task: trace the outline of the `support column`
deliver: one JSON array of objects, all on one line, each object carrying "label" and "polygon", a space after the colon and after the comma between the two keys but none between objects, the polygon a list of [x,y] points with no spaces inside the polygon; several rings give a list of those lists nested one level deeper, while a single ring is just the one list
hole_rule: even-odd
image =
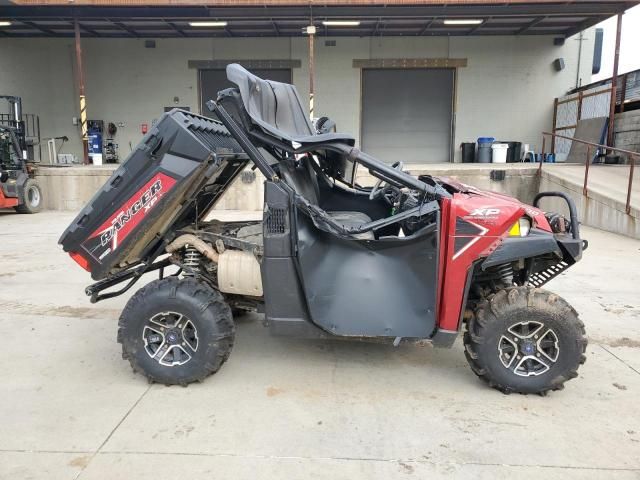
[{"label": "support column", "polygon": [[607,146],[613,147],[614,139],[615,115],[615,111],[617,96],[617,90],[618,72],[620,48],[622,23],[622,12],[617,17],[617,25],[615,45],[611,92],[608,133]]},{"label": "support column", "polygon": [[84,74],[82,60],[82,52],[80,38],[80,30],[78,21],[74,18],[75,47],[79,97],[80,111],[81,132],[83,145],[83,164],[89,164],[88,149],[88,134],[87,121],[86,104],[85,89]]},{"label": "support column", "polygon": [[309,83],[309,111],[310,119],[313,120],[314,116],[314,82],[315,70],[314,41],[316,30],[316,26],[312,24],[305,28],[309,39]]}]

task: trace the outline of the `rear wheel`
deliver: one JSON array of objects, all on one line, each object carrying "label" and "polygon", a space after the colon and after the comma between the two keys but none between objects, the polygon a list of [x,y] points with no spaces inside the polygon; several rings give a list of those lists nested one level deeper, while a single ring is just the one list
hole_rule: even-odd
[{"label": "rear wheel", "polygon": [[533,393],[543,394],[551,390],[560,390],[566,381],[576,377],[578,368],[586,359],[585,352],[587,343],[584,326],[574,309],[562,298],[548,291],[526,287],[514,287],[502,290],[489,297],[477,307],[464,335],[465,355],[474,372],[491,386],[504,392]]},{"label": "rear wheel", "polygon": [[230,354],[234,339],[234,327],[230,309],[219,292],[193,278],[181,279],[170,277],[152,282],[137,292],[128,302],[119,320],[118,342],[122,344],[123,358],[129,360],[134,371],[140,371],[152,381],[165,384],[177,384],[184,385],[201,380],[219,370]]},{"label": "rear wheel", "polygon": [[40,212],[42,208],[42,204],[43,198],[41,189],[38,183],[35,179],[29,178],[25,183],[23,191],[23,196],[20,200],[21,204],[15,207],[15,210],[19,213],[31,214]]}]

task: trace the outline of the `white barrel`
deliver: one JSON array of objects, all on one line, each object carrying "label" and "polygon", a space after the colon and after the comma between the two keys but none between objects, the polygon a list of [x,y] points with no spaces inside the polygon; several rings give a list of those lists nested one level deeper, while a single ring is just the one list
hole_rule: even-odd
[{"label": "white barrel", "polygon": [[491,145],[492,151],[492,163],[506,163],[507,157],[507,152],[509,147],[508,144],[500,143],[495,143]]}]

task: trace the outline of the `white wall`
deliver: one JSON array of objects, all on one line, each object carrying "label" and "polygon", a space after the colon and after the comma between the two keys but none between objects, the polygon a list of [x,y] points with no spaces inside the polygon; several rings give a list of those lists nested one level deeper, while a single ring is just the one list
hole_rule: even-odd
[{"label": "white wall", "polygon": [[[567,39],[564,46],[554,47],[552,37],[430,37],[336,38],[336,47],[325,47],[323,37],[316,40],[316,114],[327,114],[337,122],[339,130],[359,136],[360,122],[360,70],[353,68],[353,59],[442,57],[467,58],[469,66],[459,69],[457,90],[455,147],[459,158],[458,144],[483,136],[492,136],[504,140],[517,140],[540,147],[540,132],[551,127],[553,99],[575,86],[578,44],[574,39]],[[156,49],[145,49],[143,39],[83,39],[88,112],[88,117],[116,123],[125,122],[116,137],[123,158],[140,139],[140,123],[149,124],[179,97],[179,105],[198,110],[197,71],[187,68],[187,60],[234,59],[301,59],[302,66],[293,70],[293,79],[304,99],[308,94],[308,65],[307,42],[305,38],[267,39],[158,39]],[[71,124],[71,118],[78,115],[77,94],[74,78],[73,39],[0,39],[0,61],[3,66],[0,78],[0,93],[23,96],[24,112],[40,114],[43,137],[67,135],[71,140],[64,151],[81,156],[80,130]],[[593,44],[587,43],[583,48],[581,75],[583,84],[589,81]],[[564,57],[566,68],[561,72],[554,72],[551,62],[558,57]]]},{"label": "white wall", "polygon": [[[7,95],[22,96],[24,113],[34,113],[40,116],[41,133],[45,136],[52,137],[68,135],[75,149],[79,148],[79,135],[71,125],[71,117],[78,114],[77,100],[74,88],[74,72],[72,66],[72,50],[69,42],[44,40],[16,39],[0,39],[0,94]],[[1,113],[6,113],[6,104],[0,103]],[[46,143],[42,152],[46,157]]]}]

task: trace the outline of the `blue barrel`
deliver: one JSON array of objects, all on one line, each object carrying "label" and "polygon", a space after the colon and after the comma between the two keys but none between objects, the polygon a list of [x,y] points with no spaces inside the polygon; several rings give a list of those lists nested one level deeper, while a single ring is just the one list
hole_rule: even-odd
[{"label": "blue barrel", "polygon": [[491,147],[495,140],[495,138],[491,137],[479,137],[477,141],[478,145],[477,156],[477,163],[491,163],[492,159],[492,152]]}]

